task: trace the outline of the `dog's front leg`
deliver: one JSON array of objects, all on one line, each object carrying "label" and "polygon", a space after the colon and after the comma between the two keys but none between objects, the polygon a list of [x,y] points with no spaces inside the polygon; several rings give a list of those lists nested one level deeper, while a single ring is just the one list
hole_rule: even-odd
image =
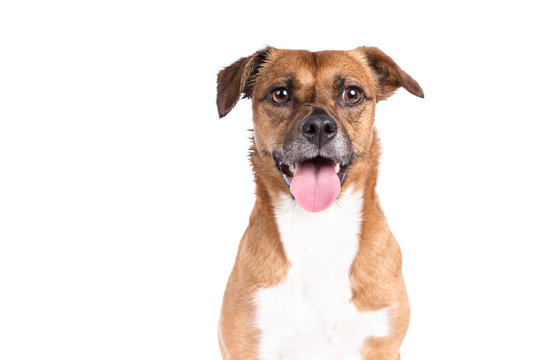
[{"label": "dog's front leg", "polygon": [[395,340],[390,337],[384,337],[382,338],[371,338],[367,339],[364,346],[362,350],[361,360],[400,360],[399,348],[399,344]]}]

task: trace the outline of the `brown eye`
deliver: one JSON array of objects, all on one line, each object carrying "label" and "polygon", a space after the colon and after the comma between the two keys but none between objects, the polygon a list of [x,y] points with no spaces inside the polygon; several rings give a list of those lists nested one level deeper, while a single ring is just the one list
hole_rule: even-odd
[{"label": "brown eye", "polygon": [[363,91],[359,88],[355,86],[349,86],[344,90],[343,94],[343,98],[347,103],[354,104],[358,103],[364,98]]},{"label": "brown eye", "polygon": [[270,95],[271,99],[274,103],[281,104],[286,103],[289,99],[289,93],[287,89],[283,87],[281,87],[273,90]]}]

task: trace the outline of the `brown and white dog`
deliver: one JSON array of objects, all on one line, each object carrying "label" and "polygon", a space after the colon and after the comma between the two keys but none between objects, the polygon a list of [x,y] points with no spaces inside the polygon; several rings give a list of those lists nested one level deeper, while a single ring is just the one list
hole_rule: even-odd
[{"label": "brown and white dog", "polygon": [[229,113],[241,96],[252,98],[254,133],[250,156],[256,184],[256,199],[248,227],[240,242],[237,257],[225,291],[219,327],[219,341],[223,360],[306,360],[399,359],[399,349],[409,323],[409,305],[401,269],[401,251],[389,228],[375,191],[377,180],[380,149],[374,125],[375,103],[388,98],[399,86],[422,98],[422,88],[386,54],[374,47],[360,47],[350,51],[322,51],[284,50],[268,47],[225,68],[218,74],[217,103],[220,118]]}]

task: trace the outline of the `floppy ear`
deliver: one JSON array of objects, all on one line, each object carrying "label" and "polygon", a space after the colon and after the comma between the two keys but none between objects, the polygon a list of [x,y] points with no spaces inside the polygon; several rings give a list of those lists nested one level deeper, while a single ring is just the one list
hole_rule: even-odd
[{"label": "floppy ear", "polygon": [[419,97],[424,98],[424,94],[422,89],[418,83],[409,75],[404,71],[387,55],[376,47],[362,47],[360,48],[364,53],[368,61],[369,65],[373,70],[377,77],[379,88],[377,96],[377,101],[386,99],[392,95],[399,87],[403,87],[411,93]]},{"label": "floppy ear", "polygon": [[252,96],[255,77],[262,66],[270,54],[274,49],[268,46],[267,48],[260,50],[248,57],[241,58],[218,73],[217,82],[217,99],[216,101],[220,118],[228,114],[237,103],[242,93],[248,98]]}]

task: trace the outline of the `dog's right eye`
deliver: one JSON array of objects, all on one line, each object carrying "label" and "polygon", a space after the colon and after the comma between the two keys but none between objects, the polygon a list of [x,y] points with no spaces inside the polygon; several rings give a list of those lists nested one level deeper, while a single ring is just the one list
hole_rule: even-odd
[{"label": "dog's right eye", "polygon": [[280,87],[275,89],[270,93],[270,97],[273,102],[277,104],[281,104],[286,103],[289,99],[289,92],[286,88],[282,87]]}]

